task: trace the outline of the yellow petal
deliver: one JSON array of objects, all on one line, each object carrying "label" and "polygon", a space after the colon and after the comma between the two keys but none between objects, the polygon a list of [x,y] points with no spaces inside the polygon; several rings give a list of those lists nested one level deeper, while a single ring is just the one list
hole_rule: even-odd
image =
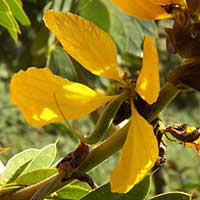
[{"label": "yellow petal", "polygon": [[11,149],[8,147],[5,148],[0,148],[0,154],[1,152],[5,152]]},{"label": "yellow petal", "polygon": [[109,35],[103,31],[95,25],[88,21],[78,16],[71,13],[66,13],[54,11],[49,11],[45,12],[44,21],[47,27],[55,34],[57,38],[61,43],[64,49],[75,59],[88,70],[96,75],[98,75],[113,79],[121,82],[121,78],[120,78],[117,66],[116,60],[117,56],[116,49],[115,45]]},{"label": "yellow petal", "polygon": [[[104,96],[98,93],[84,85],[67,80],[55,75],[47,68],[37,68],[33,67],[25,71],[20,71],[13,76],[10,85],[11,99],[14,105],[15,105],[20,109],[28,123],[36,127],[58,121],[63,120],[62,112],[67,119],[72,119],[81,117],[88,114],[96,109],[100,106],[113,98],[113,96]],[[62,114],[60,111],[61,108]]]},{"label": "yellow petal", "polygon": [[116,6],[125,12],[131,15],[139,18],[148,19],[163,19],[173,17],[165,11],[160,5],[157,5],[152,3],[147,0],[111,0]]},{"label": "yellow petal", "polygon": [[195,148],[198,154],[200,155],[200,136],[198,139],[193,142],[187,143],[185,143],[185,146],[191,148]]},{"label": "yellow petal", "polygon": [[136,92],[146,101],[150,104],[154,103],[157,99],[159,94],[160,86],[159,76],[158,61],[158,56],[156,48],[153,43],[152,39],[148,36],[146,36],[144,42],[143,57],[142,68],[136,83]]},{"label": "yellow petal", "polygon": [[168,5],[173,4],[182,5],[186,5],[186,1],[184,0],[146,0],[150,2],[149,3],[155,4],[158,5]]},{"label": "yellow petal", "polygon": [[117,166],[114,170],[112,174],[110,182],[111,184],[111,191],[119,193],[126,193],[136,184],[142,180],[149,171],[154,165],[157,159],[158,155],[158,146],[156,138],[154,135],[152,126],[143,118],[140,116],[134,107],[132,102],[132,117],[126,141],[122,149],[121,157],[119,162]]},{"label": "yellow petal", "polygon": [[0,176],[3,174],[5,167],[2,161],[0,159]]}]

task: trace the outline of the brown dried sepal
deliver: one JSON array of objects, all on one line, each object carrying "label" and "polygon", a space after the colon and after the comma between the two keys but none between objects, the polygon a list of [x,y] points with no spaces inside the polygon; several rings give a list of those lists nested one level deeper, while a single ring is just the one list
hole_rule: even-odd
[{"label": "brown dried sepal", "polygon": [[72,152],[71,152],[64,157],[58,164],[57,167],[59,172],[64,171],[69,178],[78,168],[87,157],[89,153],[89,146],[82,142],[81,142],[79,146]]},{"label": "brown dried sepal", "polygon": [[177,124],[170,126],[166,127],[165,132],[166,132],[170,133],[173,137],[182,142],[186,143],[190,143],[196,141],[200,136],[200,128],[193,128],[193,130],[192,131],[188,131],[188,127],[184,124]]},{"label": "brown dried sepal", "polygon": [[199,35],[195,33],[193,28],[194,24],[192,20],[191,16],[188,11],[185,11],[175,15],[174,23],[173,28],[166,28],[165,30],[167,34],[167,37],[166,44],[168,52],[172,54],[177,53],[183,58],[195,58],[200,57],[200,50],[199,52],[200,46],[199,39]]}]

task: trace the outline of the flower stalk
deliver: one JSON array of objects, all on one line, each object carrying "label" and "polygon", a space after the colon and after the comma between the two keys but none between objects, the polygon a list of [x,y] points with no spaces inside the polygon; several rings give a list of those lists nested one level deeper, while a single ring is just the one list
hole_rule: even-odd
[{"label": "flower stalk", "polygon": [[108,104],[104,110],[102,114],[97,122],[96,126],[95,126],[94,130],[89,136],[84,138],[84,142],[85,142],[88,144],[95,144],[99,142],[101,140],[108,130],[108,129],[110,126],[113,119],[122,103],[126,98],[127,96],[127,92],[125,92],[123,93],[115,99],[108,103]]},{"label": "flower stalk", "polygon": [[177,88],[171,83],[167,81],[163,86],[161,90],[160,91],[158,99],[156,103],[151,106],[150,107],[150,111],[147,117],[148,121],[151,122],[155,119],[157,118],[161,111],[163,111],[164,108],[173,101],[176,96],[182,91]]}]

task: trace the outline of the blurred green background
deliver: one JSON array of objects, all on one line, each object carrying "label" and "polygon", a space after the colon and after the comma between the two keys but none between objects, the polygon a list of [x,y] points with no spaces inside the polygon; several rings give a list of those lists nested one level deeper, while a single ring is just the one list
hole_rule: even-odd
[{"label": "blurred green background", "polygon": [[[85,70],[62,49],[56,41],[55,37],[46,29],[42,20],[44,11],[48,9],[61,10],[65,12],[70,11],[80,15],[96,24],[105,31],[108,32],[117,45],[118,53],[118,59],[120,66],[132,76],[137,76],[140,69],[142,52],[141,47],[143,39],[145,34],[151,35],[155,39],[159,52],[161,80],[162,84],[164,83],[167,71],[181,63],[181,59],[176,55],[170,55],[166,52],[165,43],[166,36],[164,30],[165,27],[170,27],[172,22],[167,20],[156,22],[144,20],[140,20],[129,16],[118,10],[107,0],[43,0],[39,1],[33,0],[22,0],[23,8],[31,23],[30,27],[19,24],[21,32],[16,43],[5,28],[0,27],[0,93],[0,110],[1,114],[0,119],[0,147],[11,147],[10,151],[1,154],[0,158],[5,164],[10,157],[23,150],[29,148],[40,148],[59,139],[58,145],[58,159],[65,155],[77,145],[78,141],[71,134],[63,122],[52,124],[36,129],[27,124],[19,110],[13,107],[10,101],[9,90],[9,82],[11,77],[16,71],[33,66],[44,67],[48,64],[55,73],[74,81],[78,81],[110,94],[113,92],[112,83],[106,79],[99,79]],[[196,200],[200,194],[200,186],[199,182],[200,178],[200,156],[192,149],[188,149],[177,142],[171,142],[166,139],[166,143],[168,144],[167,161],[162,168],[161,175],[164,181],[164,191],[180,190],[191,193],[196,188]],[[200,102],[200,95],[195,91],[189,91],[179,95],[165,110],[161,115],[161,119],[167,124],[179,122],[197,126],[199,125]],[[116,162],[119,152],[90,172],[97,183],[102,184],[109,180],[109,176]],[[88,133],[94,125],[98,113],[93,113],[92,115],[79,120],[74,120],[72,125],[84,133]],[[50,48],[55,44],[57,44],[54,49]]]}]

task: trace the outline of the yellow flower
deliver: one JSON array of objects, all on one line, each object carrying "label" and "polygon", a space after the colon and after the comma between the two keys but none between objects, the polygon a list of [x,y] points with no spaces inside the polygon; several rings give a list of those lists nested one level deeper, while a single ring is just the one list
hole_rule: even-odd
[{"label": "yellow flower", "polygon": [[[200,137],[197,137],[199,138],[192,142],[186,142],[185,145],[186,146],[190,148],[195,148],[198,154],[200,154]],[[191,132],[197,131],[199,135],[200,129],[199,128],[193,127],[187,127],[187,128],[186,132],[189,133],[193,133]]]},{"label": "yellow flower", "polygon": [[122,0],[111,0],[116,6],[125,12],[131,15],[139,18],[148,19],[164,19],[173,17],[172,14],[168,13],[165,9],[164,6],[173,4],[174,5],[178,5],[184,7],[186,7],[186,0]]},{"label": "yellow flower", "polygon": [[[33,67],[25,71],[21,71],[15,74],[12,79],[10,85],[12,102],[20,109],[28,122],[34,126],[41,126],[50,123],[62,120],[62,115],[56,105],[55,98],[55,94],[58,103],[67,119],[74,119],[88,114],[102,105],[118,96],[105,96],[96,92],[84,85],[67,80],[55,75],[47,68],[37,68]],[[89,71],[94,74],[114,80],[126,85],[127,83],[120,76],[117,64],[117,53],[115,45],[109,35],[98,28],[98,27],[82,18],[73,14],[53,11],[46,11],[44,18],[45,24],[56,36],[66,51]],[[110,183],[112,191],[122,193],[128,192],[134,185],[144,178],[144,177],[153,166],[157,159],[158,153],[157,141],[152,127],[137,111],[134,105],[132,98],[130,96],[132,115],[129,129],[126,141],[123,147],[121,159],[112,174]],[[159,90],[159,83],[158,60],[156,48],[154,46],[151,38],[147,36],[144,41],[144,45],[142,69],[136,83],[135,91],[146,101],[150,104],[154,103],[157,99]]]},{"label": "yellow flower", "polygon": [[185,143],[186,147],[192,148],[196,148],[195,149],[199,155],[200,153],[200,138],[199,138],[193,142],[187,143]]}]

